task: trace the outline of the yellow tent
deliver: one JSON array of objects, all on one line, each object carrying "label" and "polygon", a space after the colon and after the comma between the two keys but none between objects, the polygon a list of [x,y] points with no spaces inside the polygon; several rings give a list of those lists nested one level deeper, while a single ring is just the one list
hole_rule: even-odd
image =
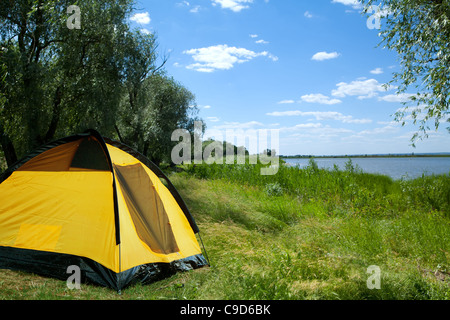
[{"label": "yellow tent", "polygon": [[43,146],[6,170],[0,178],[0,268],[22,270],[62,279],[68,279],[68,266],[79,266],[83,282],[90,282],[119,290],[135,282],[148,283],[178,271],[190,270],[207,265],[196,238],[199,229],[184,202],[169,180],[156,165],[139,153],[120,143],[104,138],[93,129],[84,133],[61,139]]}]

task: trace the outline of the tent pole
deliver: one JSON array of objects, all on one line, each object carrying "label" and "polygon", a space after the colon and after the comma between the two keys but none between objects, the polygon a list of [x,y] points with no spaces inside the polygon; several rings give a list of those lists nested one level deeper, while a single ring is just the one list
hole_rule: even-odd
[{"label": "tent pole", "polygon": [[117,282],[118,294],[121,295],[121,287],[120,289],[121,281],[121,250],[121,243],[118,244],[119,250],[119,273],[117,275]]}]

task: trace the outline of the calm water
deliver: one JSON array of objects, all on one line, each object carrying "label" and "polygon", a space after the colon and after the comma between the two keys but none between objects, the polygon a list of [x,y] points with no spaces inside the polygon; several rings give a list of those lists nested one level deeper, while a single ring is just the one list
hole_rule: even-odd
[{"label": "calm water", "polygon": [[[354,165],[358,165],[364,172],[384,174],[390,176],[395,179],[408,178],[414,178],[422,176],[422,174],[428,175],[435,174],[450,174],[450,157],[425,157],[423,158],[351,158]],[[348,162],[348,158],[317,158],[314,159],[320,168],[328,168],[333,169],[335,163],[340,169],[345,169],[345,163]],[[301,167],[305,167],[308,165],[309,159],[305,159],[283,159],[290,165],[297,165]]]}]

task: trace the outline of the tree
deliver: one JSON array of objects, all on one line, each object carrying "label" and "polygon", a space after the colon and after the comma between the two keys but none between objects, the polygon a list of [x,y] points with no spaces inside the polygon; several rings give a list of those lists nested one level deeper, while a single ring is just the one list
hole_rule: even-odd
[{"label": "tree", "polygon": [[196,116],[198,109],[195,104],[195,97],[191,92],[172,78],[162,72],[158,72],[144,80],[137,95],[136,105],[132,105],[129,94],[126,96],[121,107],[121,117],[118,124],[118,128],[121,134],[121,140],[125,143],[133,147],[148,157],[157,164],[163,161],[170,162],[171,149],[176,144],[171,141],[172,132],[177,129],[185,129],[190,132],[194,132],[194,121],[200,121]]},{"label": "tree", "polygon": [[[4,51],[3,47],[0,47],[0,115],[2,114],[6,100],[5,96],[6,88],[6,82],[5,80],[7,73],[6,65],[3,62],[3,51]],[[4,130],[1,121],[0,124],[0,146],[2,146],[2,150],[12,149],[12,152],[6,153],[6,156],[9,156],[11,154],[15,154],[14,148],[11,142],[8,137],[4,134]],[[6,169],[4,165],[7,165],[2,162],[3,158],[0,152],[0,170]],[[12,163],[16,161],[16,158],[6,160]]]},{"label": "tree", "polygon": [[[120,101],[124,93],[123,84],[123,60],[122,39],[129,33],[128,18],[132,9],[130,0],[110,0],[106,1],[86,0],[79,3],[82,16],[81,29],[68,29],[66,26],[67,12],[61,13],[64,21],[57,23],[60,28],[60,36],[63,40],[57,44],[54,62],[58,72],[58,82],[54,91],[56,96],[59,87],[61,94],[60,109],[53,109],[50,127],[57,136],[62,136],[90,128],[97,129],[105,135],[111,136],[114,132],[114,126]],[[46,135],[47,141],[52,135]],[[57,126],[52,127],[55,122]]]},{"label": "tree", "polygon": [[[205,148],[208,152],[210,149],[209,155],[207,151],[206,153],[207,156],[217,157],[220,158],[230,156],[249,156],[249,151],[243,146],[237,146],[227,141],[217,141],[213,138],[209,138],[208,140],[202,142],[202,151],[204,155],[204,160],[207,160],[207,157],[205,157]],[[223,152],[220,154],[215,154],[219,150]]]},{"label": "tree", "polygon": [[1,92],[5,99],[0,105],[0,145],[9,166],[22,156],[40,145],[60,137],[91,128],[99,130],[103,135],[122,140],[159,162],[169,154],[171,131],[178,127],[186,128],[193,122],[196,110],[193,94],[166,74],[163,69],[167,57],[160,58],[157,52],[158,46],[154,35],[131,30],[129,24],[129,17],[133,9],[133,0],[85,0],[76,3],[82,22],[75,28],[68,28],[73,14],[67,10],[73,3],[67,0],[0,1],[0,66],[5,66],[8,72],[4,73],[5,81],[0,84]]},{"label": "tree", "polygon": [[[404,125],[406,120],[411,118],[415,125],[419,125],[418,130],[411,139],[413,143],[419,139],[427,138],[430,127],[429,121],[433,121],[436,131],[442,122],[450,122],[449,112],[450,96],[450,0],[384,0],[381,14],[384,19],[380,34],[384,47],[398,52],[401,65],[401,72],[394,73],[393,79],[389,84],[398,84],[397,94],[406,94],[408,89],[414,88],[414,94],[404,103],[405,107],[395,113],[395,119]],[[359,0],[365,7],[365,12],[372,13],[373,6],[378,5],[380,1],[370,0]],[[450,133],[450,127],[446,128]]]},{"label": "tree", "polygon": [[159,67],[156,66],[158,57],[156,37],[152,34],[146,34],[139,31],[126,34],[123,38],[121,46],[123,55],[121,60],[122,66],[124,93],[120,102],[119,115],[115,124],[115,129],[119,139],[123,142],[133,146],[140,151],[145,154],[146,150],[145,141],[148,140],[148,135],[149,111],[151,90],[148,83],[150,78],[156,76],[166,62],[165,58]]},{"label": "tree", "polygon": [[115,125],[116,132],[121,141],[131,146],[158,164],[163,160],[170,161],[171,148],[173,144],[170,138],[173,131],[179,128],[183,128],[193,130],[193,123],[195,115],[198,111],[193,94],[163,71],[163,67],[168,59],[164,55],[160,62],[157,50],[158,46],[155,35],[136,31],[127,33],[123,38],[121,47],[123,52],[122,63],[124,91],[118,112],[119,116]]},{"label": "tree", "polygon": [[84,1],[79,4],[82,15],[81,29],[69,29],[66,23],[70,15],[67,11],[71,1],[60,1],[27,0],[23,1],[1,1],[0,6],[0,45],[3,49],[2,60],[8,69],[5,94],[6,102],[0,113],[0,133],[2,137],[2,147],[9,165],[20,156],[57,136],[61,136],[91,128],[97,129],[108,135],[113,132],[114,118],[122,94],[121,79],[121,55],[119,43],[128,30],[127,20],[132,8],[130,0]]}]

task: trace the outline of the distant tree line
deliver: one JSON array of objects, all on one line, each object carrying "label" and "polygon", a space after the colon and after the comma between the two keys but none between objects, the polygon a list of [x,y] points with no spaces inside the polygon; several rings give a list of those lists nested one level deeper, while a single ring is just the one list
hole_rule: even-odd
[{"label": "distant tree line", "polygon": [[194,121],[200,121],[194,95],[163,70],[168,57],[159,55],[156,36],[132,29],[128,23],[135,2],[128,0],[86,0],[77,2],[81,15],[81,28],[69,28],[67,22],[71,15],[66,11],[73,1],[41,0],[0,1],[0,147],[9,165],[37,147],[52,140],[91,128],[95,129],[105,136],[120,140],[144,154],[158,164],[169,159],[172,145],[171,132],[179,127],[192,131]]},{"label": "distant tree line", "polygon": [[209,146],[213,144],[220,144],[222,148],[218,148],[222,151],[222,154],[217,155],[216,153],[217,149],[213,148],[212,149],[209,155],[214,157],[217,156],[221,157],[232,156],[240,155],[247,156],[249,155],[249,151],[243,146],[239,146],[239,147],[229,142],[225,141],[217,141],[211,138],[208,138],[208,139],[202,142],[202,151],[205,152],[205,149]]}]

